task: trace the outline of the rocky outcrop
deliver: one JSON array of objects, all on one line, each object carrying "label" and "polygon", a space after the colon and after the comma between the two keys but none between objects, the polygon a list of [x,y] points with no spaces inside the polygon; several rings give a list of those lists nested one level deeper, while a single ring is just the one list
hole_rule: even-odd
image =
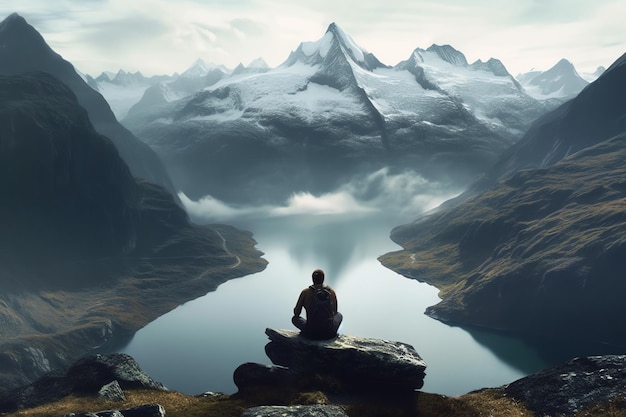
[{"label": "rocky outcrop", "polygon": [[147,404],[141,406],[120,410],[108,410],[89,413],[71,413],[66,415],[65,417],[165,417],[165,411],[161,405],[157,404]]},{"label": "rocky outcrop", "polygon": [[61,399],[70,394],[97,395],[106,386],[116,380],[121,389],[141,388],[164,391],[168,389],[143,372],[133,358],[125,354],[107,354],[88,357],[77,362],[64,373],[56,372],[49,373],[32,384],[12,391],[0,398],[0,412],[12,411],[21,408],[33,407]]},{"label": "rocky outcrop", "polygon": [[378,339],[362,338],[346,335],[340,335],[334,339],[322,341],[311,340],[300,336],[299,332],[286,330],[277,330],[267,328],[266,333],[270,339],[264,350],[274,364],[287,367],[291,371],[303,376],[314,375],[328,376],[353,389],[407,391],[422,388],[425,375],[426,364],[412,346],[404,343]]},{"label": "rocky outcrop", "polygon": [[623,397],[626,387],[626,355],[608,355],[576,358],[560,366],[548,369],[518,380],[501,388],[504,394],[524,403],[526,407],[538,415],[563,416],[571,416],[583,409],[592,405],[606,403],[614,399]]},{"label": "rocky outcrop", "polygon": [[260,406],[247,409],[240,417],[257,417],[261,416],[266,417],[346,417],[348,416],[341,407],[329,405],[315,405],[311,406]]}]

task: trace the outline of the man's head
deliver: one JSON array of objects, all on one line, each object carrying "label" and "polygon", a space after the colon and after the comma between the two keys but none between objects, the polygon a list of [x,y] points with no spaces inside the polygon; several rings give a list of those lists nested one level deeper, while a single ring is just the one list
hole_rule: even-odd
[{"label": "man's head", "polygon": [[325,274],[324,274],[323,270],[319,269],[315,269],[317,270],[313,271],[312,276],[313,284],[322,284],[324,281]]}]

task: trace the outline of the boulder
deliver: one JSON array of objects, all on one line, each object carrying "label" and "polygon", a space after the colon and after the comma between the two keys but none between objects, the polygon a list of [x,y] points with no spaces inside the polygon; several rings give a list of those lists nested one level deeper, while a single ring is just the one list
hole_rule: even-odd
[{"label": "boulder", "polygon": [[329,405],[314,405],[310,406],[261,406],[250,408],[244,411],[241,417],[316,417],[346,417],[348,416],[341,407]]},{"label": "boulder", "polygon": [[558,367],[547,369],[518,380],[500,388],[504,394],[524,403],[527,408],[539,415],[556,415],[571,416],[588,406],[604,403],[623,396],[626,391],[626,355],[598,356],[575,358]]},{"label": "boulder", "polygon": [[411,345],[405,343],[385,340],[341,335],[329,340],[310,340],[300,335],[298,331],[278,330],[267,328],[266,333],[271,341],[265,346],[266,354],[274,364],[284,366],[297,373],[308,375],[322,375],[329,376],[355,389],[383,390],[396,391],[415,390],[422,387],[425,374],[426,364]]},{"label": "boulder", "polygon": [[116,380],[110,383],[103,386],[98,392],[98,396],[105,399],[112,401],[119,402],[125,401],[126,399],[125,395],[119,384],[120,383]]},{"label": "boulder", "polygon": [[165,417],[165,410],[160,404],[147,404],[144,405],[122,410],[108,410],[89,413],[74,413],[66,414],[66,417]]},{"label": "boulder", "polygon": [[44,376],[30,385],[12,390],[7,395],[0,397],[0,412],[12,411],[21,408],[28,408],[58,400],[70,394],[97,395],[103,386],[117,380],[118,384],[121,389],[139,388],[161,390],[168,390],[160,383],[155,381],[141,370],[139,366],[131,356],[124,354],[114,353],[112,354],[99,354],[81,359],[69,368],[65,373],[54,371]]},{"label": "boulder", "polygon": [[265,386],[277,386],[294,383],[297,379],[297,374],[287,368],[279,366],[269,366],[262,364],[249,362],[243,364],[236,368],[233,375],[233,380],[240,392],[253,387],[262,385]]}]

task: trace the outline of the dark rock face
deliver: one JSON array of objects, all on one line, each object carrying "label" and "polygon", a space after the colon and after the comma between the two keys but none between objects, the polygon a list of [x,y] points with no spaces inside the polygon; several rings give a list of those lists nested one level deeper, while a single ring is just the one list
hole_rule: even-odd
[{"label": "dark rock face", "polygon": [[604,403],[616,398],[622,397],[626,389],[626,356],[622,355],[599,356],[576,358],[558,367],[548,369],[518,380],[499,389],[505,394],[524,403],[529,409],[539,415],[562,416],[571,416],[588,406]]},{"label": "dark rock face", "polygon": [[108,354],[91,356],[77,362],[64,373],[58,372],[53,372],[41,378],[29,386],[16,389],[0,397],[0,411],[9,411],[21,408],[33,407],[60,399],[71,394],[89,394],[96,395],[102,387],[116,380],[122,389],[138,388],[160,390],[167,390],[164,386],[143,372],[133,358],[125,354]]},{"label": "dark rock face", "polygon": [[347,415],[341,407],[328,405],[313,405],[311,406],[264,406],[254,407],[246,410],[241,415],[241,417],[257,417],[261,416],[266,417],[347,417]]},{"label": "dark rock face", "polygon": [[78,259],[90,256],[116,256],[132,251],[138,242],[137,215],[139,188],[112,142],[94,131],[84,109],[79,106],[73,93],[64,85],[47,73],[9,76],[0,75],[0,124],[5,127],[0,130],[0,187],[3,197],[0,207],[0,222],[3,232],[0,238],[0,256],[10,264],[32,265],[28,260],[37,257],[41,265],[55,261],[62,263],[69,258]]},{"label": "dark rock face", "polygon": [[361,389],[403,391],[419,389],[423,386],[426,365],[413,347],[405,343],[374,339],[359,338],[341,334],[337,338],[325,341],[315,341],[302,337],[295,331],[269,329],[265,330],[271,341],[265,346],[266,354],[274,364],[284,366],[299,374],[310,375],[318,374],[331,376],[355,389]]},{"label": "dark rock face", "polygon": [[81,106],[86,109],[92,124],[98,132],[110,138],[113,142],[135,177],[142,178],[160,185],[174,194],[174,188],[162,163],[154,152],[117,121],[108,104],[102,96],[94,90],[77,74],[72,65],[51,49],[39,33],[20,16],[14,13],[0,23],[0,74],[19,74],[28,72],[39,71],[47,72],[60,80],[72,90]]}]

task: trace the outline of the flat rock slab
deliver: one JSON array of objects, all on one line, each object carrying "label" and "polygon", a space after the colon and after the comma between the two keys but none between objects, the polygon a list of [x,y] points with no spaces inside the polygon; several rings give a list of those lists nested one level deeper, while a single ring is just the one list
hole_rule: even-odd
[{"label": "flat rock slab", "polygon": [[622,397],[626,391],[626,355],[607,355],[576,358],[571,360],[560,366],[542,371],[520,379],[501,388],[504,394],[524,403],[527,408],[539,415],[556,415],[571,416],[588,406],[605,402]]},{"label": "flat rock slab", "polygon": [[340,335],[333,339],[321,341],[308,339],[302,336],[297,331],[268,329],[265,331],[271,341],[265,347],[266,354],[274,364],[287,367],[293,371],[306,374],[318,374],[329,375],[359,388],[370,388],[374,390],[414,390],[422,387],[425,374],[426,364],[412,346],[406,343],[377,339]]},{"label": "flat rock slab", "polygon": [[261,406],[248,409],[240,416],[242,417],[348,417],[348,416],[341,407],[329,405],[313,405],[311,406]]}]

